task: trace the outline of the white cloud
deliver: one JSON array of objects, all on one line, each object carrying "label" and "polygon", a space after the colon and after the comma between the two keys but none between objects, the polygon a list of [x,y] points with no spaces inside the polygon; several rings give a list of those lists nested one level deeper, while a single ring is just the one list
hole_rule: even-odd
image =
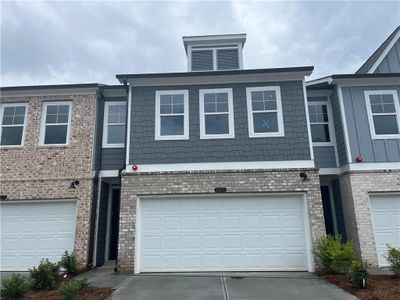
[{"label": "white cloud", "polygon": [[181,2],[129,2],[75,2],[1,2],[1,86],[40,84],[91,82],[116,83],[115,74],[128,73],[186,71],[186,59],[181,37],[185,35],[195,35],[246,32],[248,37],[244,51],[245,68],[259,68],[315,65],[313,78],[334,73],[354,72],[398,24],[400,9],[397,2],[243,2],[197,2],[193,1]]}]

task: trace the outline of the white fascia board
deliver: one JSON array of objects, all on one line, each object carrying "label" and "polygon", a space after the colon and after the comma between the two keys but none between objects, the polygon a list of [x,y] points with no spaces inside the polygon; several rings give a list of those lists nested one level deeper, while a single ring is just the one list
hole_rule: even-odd
[{"label": "white fascia board", "polygon": [[203,84],[218,84],[241,83],[266,82],[281,81],[288,81],[303,80],[305,76],[309,76],[310,72],[281,72],[279,73],[268,73],[246,74],[215,75],[211,76],[198,76],[176,77],[141,78],[128,78],[127,81],[131,86],[161,86],[180,85]]},{"label": "white fascia board", "polygon": [[299,160],[297,161],[264,161],[242,162],[228,162],[206,163],[188,163],[166,164],[149,164],[137,165],[138,168],[137,171],[133,171],[131,165],[126,165],[125,173],[161,172],[186,171],[229,170],[242,170],[265,169],[290,169],[311,168],[315,168],[314,160]]},{"label": "white fascia board", "polygon": [[11,91],[1,91],[1,96],[4,97],[10,97],[33,96],[50,96],[77,95],[95,95],[97,91],[98,87],[94,87],[92,88],[72,88],[68,89],[64,88],[56,89],[24,90],[18,91],[19,90]]},{"label": "white fascia board", "polygon": [[351,163],[341,167],[341,172],[351,171],[355,171],[382,170],[400,170],[400,162],[387,162],[385,163]]},{"label": "white fascia board", "polygon": [[397,41],[400,37],[400,29],[389,44],[381,54],[379,57],[371,67],[368,71],[367,73],[373,73],[375,72],[377,68],[390,51],[393,47]]},{"label": "white fascia board", "polygon": [[98,177],[118,177],[118,174],[119,170],[100,170],[98,174]]},{"label": "white fascia board", "polygon": [[337,175],[341,173],[341,172],[340,168],[321,168],[319,171],[319,175]]},{"label": "white fascia board", "polygon": [[328,77],[324,77],[319,79],[312,80],[307,82],[305,82],[306,87],[315,85],[319,84],[326,83],[329,85],[332,83],[332,79],[331,76],[326,76]]}]

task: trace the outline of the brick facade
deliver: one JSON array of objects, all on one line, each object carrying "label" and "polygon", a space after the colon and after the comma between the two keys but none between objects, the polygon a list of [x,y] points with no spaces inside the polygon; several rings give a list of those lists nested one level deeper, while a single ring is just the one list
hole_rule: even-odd
[{"label": "brick facade", "polygon": [[[8,196],[7,201],[23,200],[72,199],[77,199],[78,203],[76,231],[75,238],[75,250],[77,257],[79,268],[85,268],[88,262],[88,255],[93,184],[92,168],[95,120],[96,94],[82,95],[4,97],[0,98],[0,103],[16,103],[23,102],[28,103],[24,143],[23,147],[0,148],[0,184],[1,194]],[[43,101],[72,101],[72,120],[68,145],[55,147],[45,146],[39,146],[39,141]],[[69,189],[72,180],[80,180],[80,186],[76,189]]]},{"label": "brick facade", "polygon": [[400,170],[387,170],[385,171],[354,171],[345,173],[340,176],[340,185],[342,196],[343,208],[345,219],[347,239],[354,241],[357,252],[362,259],[367,261],[370,266],[378,267],[378,259],[376,249],[371,217],[369,197],[368,193],[381,192],[396,192],[400,191]]},{"label": "brick facade", "polygon": [[[120,219],[118,253],[118,272],[134,272],[136,202],[139,197],[146,195],[213,193],[216,186],[225,186],[229,193],[289,192],[306,192],[308,205],[312,242],[314,243],[317,238],[325,234],[325,229],[318,173],[316,169],[301,170],[296,168],[288,170],[247,170],[223,171],[166,172],[138,173],[123,174],[122,180],[121,193]],[[303,182],[298,176],[301,171],[306,172],[311,180]]]}]

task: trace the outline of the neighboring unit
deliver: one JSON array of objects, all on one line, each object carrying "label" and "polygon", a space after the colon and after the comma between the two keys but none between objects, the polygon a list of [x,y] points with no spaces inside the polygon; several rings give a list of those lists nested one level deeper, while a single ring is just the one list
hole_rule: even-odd
[{"label": "neighboring unit", "polygon": [[[325,212],[326,223],[332,218],[332,233],[340,233],[349,239],[354,241],[361,258],[365,260],[372,266],[384,267],[388,265],[385,257],[388,244],[400,248],[400,105],[399,101],[400,89],[400,26],[392,34],[355,74],[333,75],[308,82],[307,89],[316,166],[320,167],[321,183],[327,190],[325,197],[322,189],[323,203],[330,201],[329,215]],[[311,111],[316,112],[314,118]]]}]

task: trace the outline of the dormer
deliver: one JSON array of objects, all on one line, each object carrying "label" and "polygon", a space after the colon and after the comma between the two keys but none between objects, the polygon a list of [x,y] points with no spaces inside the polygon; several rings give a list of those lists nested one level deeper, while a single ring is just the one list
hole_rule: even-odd
[{"label": "dormer", "polygon": [[197,71],[210,71],[233,70],[243,69],[243,57],[242,52],[246,39],[246,34],[226,34],[224,35],[189,36],[183,36],[183,41],[187,55],[188,67],[188,72]]}]

